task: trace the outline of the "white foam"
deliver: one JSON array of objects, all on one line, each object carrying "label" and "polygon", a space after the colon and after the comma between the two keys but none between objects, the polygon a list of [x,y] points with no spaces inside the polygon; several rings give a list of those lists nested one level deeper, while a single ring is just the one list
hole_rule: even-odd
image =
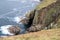
[{"label": "white foam", "polygon": [[3,34],[13,35],[15,34],[10,33],[8,29],[8,28],[12,26],[13,25],[4,25],[6,26],[1,26],[0,30],[2,33]]},{"label": "white foam", "polygon": [[16,17],[14,17],[14,21],[17,23],[19,23],[21,19],[22,18]]},{"label": "white foam", "polygon": [[30,0],[33,1],[40,2],[40,0]]},{"label": "white foam", "polygon": [[22,16],[24,17],[21,16],[17,17],[19,16],[15,17],[14,16],[14,21],[17,23],[22,23],[20,21],[25,18],[27,17]]}]

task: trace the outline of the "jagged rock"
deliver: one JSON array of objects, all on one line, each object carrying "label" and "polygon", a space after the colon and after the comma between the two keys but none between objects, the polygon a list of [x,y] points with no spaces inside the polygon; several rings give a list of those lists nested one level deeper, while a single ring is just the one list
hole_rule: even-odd
[{"label": "jagged rock", "polygon": [[51,29],[60,28],[60,16],[59,16],[57,22],[56,20],[56,24],[55,22],[51,27],[53,28]]},{"label": "jagged rock", "polygon": [[19,22],[25,25],[27,25],[29,21],[29,19],[27,18],[25,18],[23,19]]},{"label": "jagged rock", "polygon": [[11,25],[4,25],[6,26],[2,26],[1,25],[0,32],[3,32],[1,33],[7,36],[13,35],[17,35],[20,34],[20,30],[21,31],[19,26]]},{"label": "jagged rock", "polygon": [[34,25],[27,29],[28,32],[34,32],[35,31],[36,32],[42,29],[40,25],[35,25],[37,26]]},{"label": "jagged rock", "polygon": [[33,13],[37,10],[34,10],[30,12],[25,15],[25,18],[24,18],[19,22],[25,25],[27,29],[28,28],[32,25],[30,24],[32,24],[35,13]]},{"label": "jagged rock", "polygon": [[[47,5],[37,10],[36,8],[36,11],[34,13],[35,13],[35,15],[33,19],[33,21],[31,27],[30,27],[27,30],[31,32],[33,31],[39,31],[39,30],[43,30],[43,29],[51,29],[52,27],[51,27],[51,24],[55,24],[58,19],[59,16],[59,19],[60,19],[59,15],[60,16],[60,0],[57,0],[57,1],[56,0],[52,3],[47,6]],[[38,24],[39,26],[37,26]],[[45,1],[48,1],[48,0]],[[55,2],[56,1],[56,2]],[[44,4],[44,3],[43,3]],[[58,27],[57,27],[58,28]]]},{"label": "jagged rock", "polygon": [[19,26],[12,26],[8,28],[9,32],[15,35],[16,35],[20,34],[20,30],[21,31]]}]

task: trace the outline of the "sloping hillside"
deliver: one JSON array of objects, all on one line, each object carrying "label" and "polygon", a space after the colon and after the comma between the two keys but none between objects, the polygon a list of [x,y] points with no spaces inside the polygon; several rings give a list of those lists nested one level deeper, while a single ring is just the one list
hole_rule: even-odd
[{"label": "sloping hillside", "polygon": [[51,5],[51,4],[56,2],[58,0],[43,0],[41,4],[36,7],[37,10],[39,10],[43,8],[49,6],[47,5]]},{"label": "sloping hillside", "polygon": [[0,38],[0,40],[60,40],[60,29],[53,29],[51,30],[43,30],[38,32],[30,33],[22,35],[12,36],[10,37]]}]

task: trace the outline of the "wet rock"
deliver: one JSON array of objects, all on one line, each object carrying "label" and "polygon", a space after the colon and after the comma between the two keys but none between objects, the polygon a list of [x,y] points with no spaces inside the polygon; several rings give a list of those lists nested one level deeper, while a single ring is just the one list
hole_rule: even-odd
[{"label": "wet rock", "polygon": [[21,31],[19,26],[12,26],[8,28],[9,32],[15,35],[16,35],[20,34],[20,30]]},{"label": "wet rock", "polygon": [[42,29],[41,25],[35,25],[37,26],[33,25],[31,27],[26,30],[29,32],[36,32]]},{"label": "wet rock", "polygon": [[28,28],[31,26],[31,25],[33,21],[35,13],[33,13],[37,10],[33,10],[35,11],[32,11],[26,14],[25,17],[26,18],[24,18],[19,22],[25,25],[27,29]]},{"label": "wet rock", "polygon": [[3,35],[1,36],[3,36],[6,35],[4,36],[16,35],[20,34],[20,30],[21,31],[19,26],[11,25],[4,25],[6,26],[1,26],[0,31],[1,31]]},{"label": "wet rock", "polygon": [[24,23],[22,24],[27,25],[29,21],[29,19],[27,18],[25,18],[21,20],[20,23]]}]

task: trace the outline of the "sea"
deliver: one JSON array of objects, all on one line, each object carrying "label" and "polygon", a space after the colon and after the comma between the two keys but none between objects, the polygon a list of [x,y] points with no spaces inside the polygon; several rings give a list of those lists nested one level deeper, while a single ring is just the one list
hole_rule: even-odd
[{"label": "sea", "polygon": [[[40,3],[40,0],[0,0],[0,28],[4,26],[5,29],[6,26],[4,25],[21,25],[19,23],[20,17],[24,17],[26,13],[27,13],[32,10],[36,8],[35,7]],[[0,29],[0,36],[3,36],[7,34],[2,33]]]}]

